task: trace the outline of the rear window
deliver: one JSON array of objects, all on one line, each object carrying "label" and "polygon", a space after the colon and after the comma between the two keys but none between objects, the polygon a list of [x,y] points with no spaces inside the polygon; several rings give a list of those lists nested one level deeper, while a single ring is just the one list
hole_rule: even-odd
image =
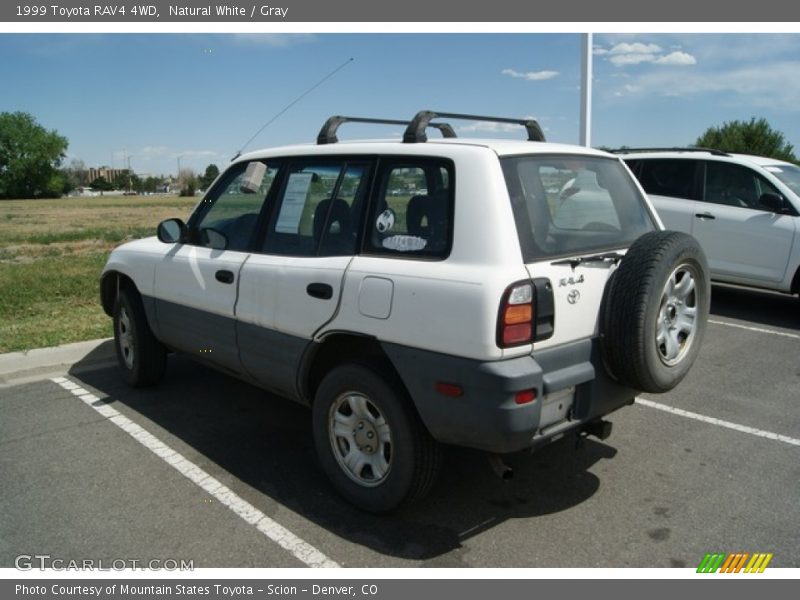
[{"label": "rear window", "polygon": [[655,225],[638,190],[627,171],[616,159],[597,157],[565,156],[538,156],[505,157],[501,161],[512,205],[521,248],[526,262],[537,260],[602,251],[627,247],[642,234],[655,229]]}]

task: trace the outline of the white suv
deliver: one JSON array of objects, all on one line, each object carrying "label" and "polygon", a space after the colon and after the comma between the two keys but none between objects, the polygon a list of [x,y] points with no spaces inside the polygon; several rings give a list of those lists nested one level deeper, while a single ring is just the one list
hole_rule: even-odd
[{"label": "white suv", "polygon": [[[648,200],[620,159],[596,150],[546,143],[537,122],[422,111],[408,122],[403,141],[337,142],[336,129],[347,121],[397,122],[332,116],[320,131],[317,144],[277,148],[239,156],[215,182],[185,224],[178,218],[162,222],[155,237],[125,244],[112,252],[101,278],[102,305],[113,319],[119,362],[129,384],[156,384],[164,374],[168,351],[177,351],[312,408],[313,436],[322,467],[340,493],[363,509],[382,513],[425,494],[439,470],[442,443],[467,446],[498,454],[533,448],[571,433],[607,437],[611,426],[602,417],[634,400],[637,391],[666,392],[683,378],[699,351],[709,306],[709,286],[703,253],[691,236],[663,230]],[[458,139],[441,117],[499,121],[525,126],[529,141]],[[444,138],[428,142],[426,130],[438,128]]]},{"label": "white suv", "polygon": [[628,150],[619,151],[650,197],[666,227],[691,234],[699,241],[708,258],[710,274],[713,280],[795,294],[800,292],[800,166],[770,158],[729,153],[699,148],[644,151]]}]

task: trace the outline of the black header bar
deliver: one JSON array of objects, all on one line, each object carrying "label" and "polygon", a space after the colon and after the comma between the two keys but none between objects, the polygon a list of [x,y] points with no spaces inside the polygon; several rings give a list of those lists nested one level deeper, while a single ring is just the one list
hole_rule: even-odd
[{"label": "black header bar", "polygon": [[105,3],[89,0],[11,0],[0,4],[0,21],[9,22],[42,23],[64,22],[151,23],[205,22],[246,23],[314,22],[325,23],[360,22],[414,23],[419,22],[449,23],[550,22],[580,23],[585,22],[633,22],[784,23],[800,22],[800,4],[781,0],[762,0],[756,3],[739,0],[671,0],[667,2],[644,2],[640,0],[531,0],[523,2],[519,0],[276,0],[155,0],[109,0]]}]

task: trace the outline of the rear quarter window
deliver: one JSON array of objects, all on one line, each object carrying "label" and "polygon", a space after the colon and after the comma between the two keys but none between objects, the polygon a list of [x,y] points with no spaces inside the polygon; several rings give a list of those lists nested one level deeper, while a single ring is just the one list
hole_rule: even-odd
[{"label": "rear quarter window", "polygon": [[629,164],[636,174],[644,190],[649,194],[688,199],[695,199],[694,187],[695,175],[698,161],[689,159],[642,159],[637,166],[634,162]]},{"label": "rear quarter window", "polygon": [[379,171],[377,194],[368,218],[365,249],[368,253],[403,258],[417,257],[435,259],[445,258],[449,253],[452,243],[452,223],[454,188],[453,167],[450,161],[426,158],[406,158],[402,159],[385,159]]},{"label": "rear quarter window", "polygon": [[583,156],[540,156],[505,157],[501,161],[510,197],[521,248],[526,262],[537,260],[627,247],[642,234],[655,229],[655,225],[638,190],[628,172],[617,159]]}]

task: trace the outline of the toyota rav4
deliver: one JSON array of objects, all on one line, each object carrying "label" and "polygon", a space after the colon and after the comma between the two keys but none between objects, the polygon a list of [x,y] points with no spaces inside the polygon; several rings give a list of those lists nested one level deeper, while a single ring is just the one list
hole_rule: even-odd
[{"label": "toyota rav4", "polygon": [[691,234],[698,241],[708,257],[710,278],[715,281],[767,289],[793,294],[800,293],[800,166],[772,158],[735,154],[704,148],[642,149],[617,150],[640,181],[667,228]]},{"label": "toyota rav4", "polygon": [[[169,219],[159,224],[156,237],[126,243],[112,252],[101,279],[102,306],[113,319],[118,361],[127,381],[134,386],[154,385],[163,377],[169,352],[179,352],[311,408],[314,440],[322,468],[340,494],[362,509],[381,513],[423,496],[432,485],[440,465],[443,444],[467,446],[497,455],[536,447],[569,434],[608,436],[607,414],[633,402],[638,391],[665,392],[682,380],[698,354],[710,305],[705,255],[691,236],[666,231],[634,177],[619,158],[593,149],[547,143],[537,122],[424,111],[409,121],[332,117],[324,125],[315,144],[279,148],[238,156],[213,184],[187,220]],[[527,141],[461,139],[444,119],[486,120],[523,126]],[[336,129],[349,121],[405,125],[403,140],[338,142]],[[426,136],[431,127],[440,131],[432,141]]]}]

